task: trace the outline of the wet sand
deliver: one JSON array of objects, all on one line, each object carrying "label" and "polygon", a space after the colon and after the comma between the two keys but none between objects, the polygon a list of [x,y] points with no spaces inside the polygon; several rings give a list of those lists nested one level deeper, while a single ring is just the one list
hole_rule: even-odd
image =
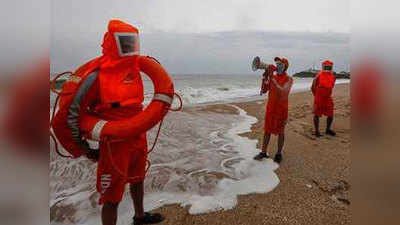
[{"label": "wet sand", "polygon": [[[199,215],[189,215],[187,208],[183,208],[178,205],[171,205],[162,207],[153,211],[163,213],[167,218],[162,224],[174,225],[195,224],[201,225],[210,224],[241,224],[245,225],[256,224],[319,224],[351,224],[350,203],[350,146],[351,142],[350,115],[351,106],[349,84],[337,85],[334,91],[335,111],[334,129],[337,133],[337,137],[324,136],[317,139],[312,135],[312,96],[310,92],[304,92],[292,94],[289,100],[289,119],[286,129],[286,141],[284,149],[283,161],[280,167],[276,172],[280,180],[279,185],[272,192],[265,194],[254,194],[239,196],[237,205],[233,210],[221,211]],[[252,101],[241,103],[235,103],[235,105],[245,110],[249,115],[257,117],[258,122],[252,125],[252,131],[241,135],[258,140],[258,147],[262,145],[264,111],[265,107],[265,101]],[[199,113],[199,111],[209,111],[220,113],[236,114],[237,110],[227,104],[205,106],[195,109],[186,109],[187,112]],[[276,150],[276,137],[272,137],[268,151],[273,155]],[[325,118],[322,118],[320,126],[323,132],[325,127]]]}]

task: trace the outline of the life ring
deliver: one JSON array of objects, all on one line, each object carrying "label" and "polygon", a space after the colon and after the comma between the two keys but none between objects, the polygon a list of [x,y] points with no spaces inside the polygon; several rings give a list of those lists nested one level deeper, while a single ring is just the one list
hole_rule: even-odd
[{"label": "life ring", "polygon": [[140,70],[146,74],[152,81],[154,88],[154,95],[150,104],[140,113],[127,119],[115,121],[106,121],[95,116],[86,114],[82,115],[80,123],[80,129],[84,137],[92,140],[99,141],[106,139],[128,139],[147,131],[161,121],[168,112],[173,101],[174,93],[173,83],[171,78],[161,65],[150,57],[143,56],[139,56],[138,61]]}]

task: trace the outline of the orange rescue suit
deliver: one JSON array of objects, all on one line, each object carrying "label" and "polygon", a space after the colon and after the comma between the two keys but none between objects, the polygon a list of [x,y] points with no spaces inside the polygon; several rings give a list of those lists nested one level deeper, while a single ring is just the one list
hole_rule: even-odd
[{"label": "orange rescue suit", "polygon": [[315,115],[320,116],[324,115],[330,117],[334,116],[333,115],[334,105],[332,97],[332,92],[335,82],[336,78],[332,72],[333,71],[329,71],[321,70],[317,75],[314,82],[315,82],[313,90],[314,98],[314,109],[313,111]]},{"label": "orange rescue suit", "polygon": [[[85,100],[84,105],[88,105],[91,110],[99,117],[105,120],[118,120],[128,118],[142,111],[142,103],[144,99],[143,85],[137,60],[137,56],[130,56],[120,57],[114,33],[119,32],[139,33],[137,29],[130,25],[117,20],[113,20],[109,22],[108,31],[104,36],[104,40],[102,45],[104,60],[100,67],[98,78],[93,87],[89,92]],[[97,190],[101,194],[100,203],[109,202],[115,203],[121,201],[124,191],[125,183],[131,183],[140,182],[144,180],[147,155],[147,147],[146,133],[126,141],[110,143],[112,155],[110,159],[107,144],[103,142],[100,143],[100,156],[97,173]],[[127,176],[122,178],[113,166],[109,159],[113,160],[115,166]],[[131,180],[127,180],[126,177],[136,177],[139,179]]]},{"label": "orange rescue suit", "polygon": [[[270,79],[267,84],[269,91],[268,98],[268,102],[266,108],[264,132],[271,134],[279,134],[283,133],[288,117],[288,96],[290,89],[290,85],[288,90],[280,90]],[[288,82],[292,82],[290,77],[285,73],[281,75],[274,75],[272,78],[282,87],[288,84]]]},{"label": "orange rescue suit", "polygon": [[[77,93],[73,96],[60,100],[60,108],[66,108],[55,117],[55,125],[60,124],[65,120],[69,121],[71,131],[67,132],[62,126],[54,126],[57,137],[65,148],[71,149],[72,157],[78,157],[83,154],[82,146],[79,146],[80,137],[87,137],[86,132],[78,133],[79,125],[84,123],[85,115],[93,115],[105,121],[116,121],[126,119],[143,112],[142,103],[144,99],[143,85],[140,73],[138,49],[138,39],[124,43],[116,41],[125,38],[138,37],[138,31],[135,27],[118,20],[111,20],[108,25],[108,30],[104,36],[103,43],[103,55],[91,61],[78,69],[74,74],[79,75],[88,74],[79,89]],[[99,204],[106,202],[117,203],[121,201],[126,183],[135,183],[144,181],[147,156],[147,147],[146,132],[129,139],[109,143],[102,140],[99,144],[100,148],[100,156],[97,169],[97,189],[101,196]],[[74,77],[64,85],[64,90],[68,90],[68,84],[72,87],[79,82],[71,82],[80,77]],[[126,50],[133,46],[136,48],[134,54],[126,54]],[[67,134],[72,132],[73,135],[78,134],[73,143]],[[61,107],[70,102],[73,97],[73,107]],[[117,35],[127,35],[122,38]],[[74,121],[77,117],[80,121]]]}]

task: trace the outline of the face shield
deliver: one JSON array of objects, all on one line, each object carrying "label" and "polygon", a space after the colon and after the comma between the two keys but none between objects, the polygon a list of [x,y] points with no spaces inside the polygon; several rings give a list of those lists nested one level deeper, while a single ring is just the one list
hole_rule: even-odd
[{"label": "face shield", "polygon": [[127,32],[115,32],[114,35],[117,45],[119,54],[121,57],[128,56],[139,55],[139,49],[140,51],[139,44],[139,37],[137,33]]},{"label": "face shield", "polygon": [[330,65],[323,65],[323,70],[328,71],[332,71],[332,66]]}]

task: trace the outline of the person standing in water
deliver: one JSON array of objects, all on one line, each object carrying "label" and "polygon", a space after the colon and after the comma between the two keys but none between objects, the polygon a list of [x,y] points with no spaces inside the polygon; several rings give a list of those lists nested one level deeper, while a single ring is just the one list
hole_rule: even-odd
[{"label": "person standing in water", "polygon": [[[268,101],[265,114],[264,134],[262,150],[259,154],[254,157],[255,160],[261,160],[264,158],[269,158],[267,148],[270,140],[271,134],[278,135],[278,149],[276,155],[275,153],[274,161],[278,163],[282,162],[282,151],[283,149],[285,136],[284,131],[288,116],[288,96],[292,86],[293,80],[286,72],[289,66],[288,59],[284,58],[275,57],[276,67],[272,66],[269,66],[266,72],[267,78],[264,92],[268,92]],[[276,74],[273,73],[275,69]]]},{"label": "person standing in water", "polygon": [[[88,158],[97,163],[97,181],[96,186],[100,196],[99,203],[102,207],[101,212],[101,220],[103,225],[117,225],[118,207],[125,193],[125,187],[128,183],[135,214],[133,221],[133,225],[152,224],[161,222],[165,219],[161,214],[145,212],[143,203],[144,193],[144,181],[146,173],[146,165],[148,153],[146,131],[127,139],[119,139],[119,134],[115,134],[114,140],[110,141],[100,138],[103,129],[109,121],[123,121],[143,112],[144,91],[140,71],[143,71],[139,62],[141,58],[139,44],[139,30],[135,27],[122,21],[113,19],[109,22],[107,31],[104,36],[102,46],[102,55],[80,67],[74,74],[88,74],[83,80],[78,76],[71,76],[67,88],[80,84],[74,93],[70,105],[65,109],[66,113],[57,112],[53,126],[56,134],[61,143],[75,153],[74,158],[84,155]],[[83,124],[90,124],[94,117],[100,119],[92,127],[90,131],[82,130]],[[86,139],[88,137],[93,140],[99,140],[99,149],[92,149]],[[64,133],[63,126],[65,120],[69,131]],[[68,104],[66,100],[62,100],[60,105]],[[66,138],[71,134],[71,139]]]},{"label": "person standing in water", "polygon": [[332,92],[336,79],[336,78],[332,71],[333,66],[333,62],[327,60],[322,63],[322,70],[317,74],[312,83],[311,90],[314,96],[314,107],[313,105],[314,120],[313,118],[315,132],[314,134],[317,138],[322,136],[319,130],[319,118],[324,115],[327,116],[327,120],[326,133],[328,135],[335,136],[336,134],[331,128],[333,120],[334,109],[334,105],[332,97]]}]

